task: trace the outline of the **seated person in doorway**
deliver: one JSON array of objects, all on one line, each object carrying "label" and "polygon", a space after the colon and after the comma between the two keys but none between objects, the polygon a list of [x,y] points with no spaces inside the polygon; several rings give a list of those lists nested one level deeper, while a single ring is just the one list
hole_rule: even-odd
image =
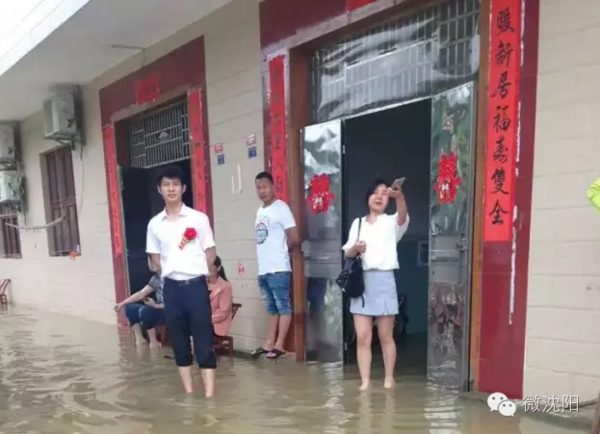
[{"label": "seated person in doorway", "polygon": [[214,328],[214,334],[218,336],[227,336],[231,327],[232,319],[232,286],[228,281],[222,265],[221,259],[218,255],[210,268],[207,280],[211,303],[213,328]]},{"label": "seated person in doorway", "polygon": [[[163,295],[163,282],[156,269],[152,266],[152,261],[148,257],[148,265],[150,269],[154,274],[146,286],[142,289],[116,305],[114,309],[118,311],[125,307],[125,314],[135,335],[137,346],[146,344],[142,328],[147,331],[151,349],[160,346],[156,333],[155,327],[166,324],[165,317]],[[154,293],[156,297],[156,301],[149,297]]]}]

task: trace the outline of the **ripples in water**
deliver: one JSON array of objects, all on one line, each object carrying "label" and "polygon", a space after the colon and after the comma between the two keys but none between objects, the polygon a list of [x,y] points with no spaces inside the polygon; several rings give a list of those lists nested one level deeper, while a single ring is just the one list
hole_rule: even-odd
[{"label": "ripples in water", "polygon": [[483,405],[458,399],[456,391],[431,387],[419,373],[400,376],[396,391],[386,391],[377,385],[367,393],[358,393],[358,374],[352,369],[344,371],[337,366],[299,365],[292,362],[251,361],[222,359],[218,372],[217,397],[213,400],[183,395],[173,362],[164,358],[165,352],[135,349],[128,334],[113,327],[68,317],[33,311],[0,314],[0,434],[65,434],[135,434],[190,433],[299,434],[310,433],[345,434],[375,432],[383,434],[402,432],[417,434],[566,434],[571,432],[523,417],[503,418]]}]

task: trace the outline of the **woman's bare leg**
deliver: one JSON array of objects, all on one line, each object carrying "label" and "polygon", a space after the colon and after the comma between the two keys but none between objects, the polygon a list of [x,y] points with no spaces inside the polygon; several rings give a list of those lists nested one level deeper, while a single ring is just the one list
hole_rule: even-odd
[{"label": "woman's bare leg", "polygon": [[157,348],[160,346],[160,342],[158,341],[155,328],[151,328],[153,329],[148,329],[147,332],[149,338],[150,348]]},{"label": "woman's bare leg", "polygon": [[147,343],[144,337],[142,331],[141,326],[138,322],[138,324],[134,324],[131,328],[134,334],[136,343],[136,346],[141,346],[146,344]]},{"label": "woman's bare leg", "polygon": [[382,349],[384,364],[385,377],[384,384],[384,388],[392,388],[394,384],[394,375],[397,353],[395,342],[393,336],[394,321],[395,317],[393,316],[382,316],[377,319],[377,324],[378,334]]},{"label": "woman's bare leg", "polygon": [[361,381],[360,390],[366,390],[370,384],[370,376],[372,356],[371,344],[372,342],[372,335],[373,321],[372,317],[356,314],[354,314],[354,321],[357,337],[357,357]]}]

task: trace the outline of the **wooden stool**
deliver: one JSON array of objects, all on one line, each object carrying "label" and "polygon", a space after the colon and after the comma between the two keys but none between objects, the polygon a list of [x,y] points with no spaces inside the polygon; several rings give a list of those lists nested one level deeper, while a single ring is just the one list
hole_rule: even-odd
[{"label": "wooden stool", "polygon": [[[213,349],[216,351],[221,351],[225,352],[228,356],[232,358],[234,354],[234,340],[232,336],[215,336],[214,340]],[[165,326],[156,326],[156,331],[159,336],[159,340],[163,347],[167,346],[169,343],[167,327]],[[237,303],[233,303],[232,308],[232,321],[238,311],[242,306],[241,304]]]}]

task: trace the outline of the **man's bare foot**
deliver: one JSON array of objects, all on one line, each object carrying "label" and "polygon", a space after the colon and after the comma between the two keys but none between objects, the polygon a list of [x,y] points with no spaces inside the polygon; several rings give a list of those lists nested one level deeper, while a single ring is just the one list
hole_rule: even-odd
[{"label": "man's bare foot", "polygon": [[394,378],[386,378],[384,381],[384,388],[386,389],[390,389],[394,388],[395,384],[395,382]]},{"label": "man's bare foot", "polygon": [[370,381],[363,381],[359,389],[361,391],[365,391],[369,389],[370,385]]}]

